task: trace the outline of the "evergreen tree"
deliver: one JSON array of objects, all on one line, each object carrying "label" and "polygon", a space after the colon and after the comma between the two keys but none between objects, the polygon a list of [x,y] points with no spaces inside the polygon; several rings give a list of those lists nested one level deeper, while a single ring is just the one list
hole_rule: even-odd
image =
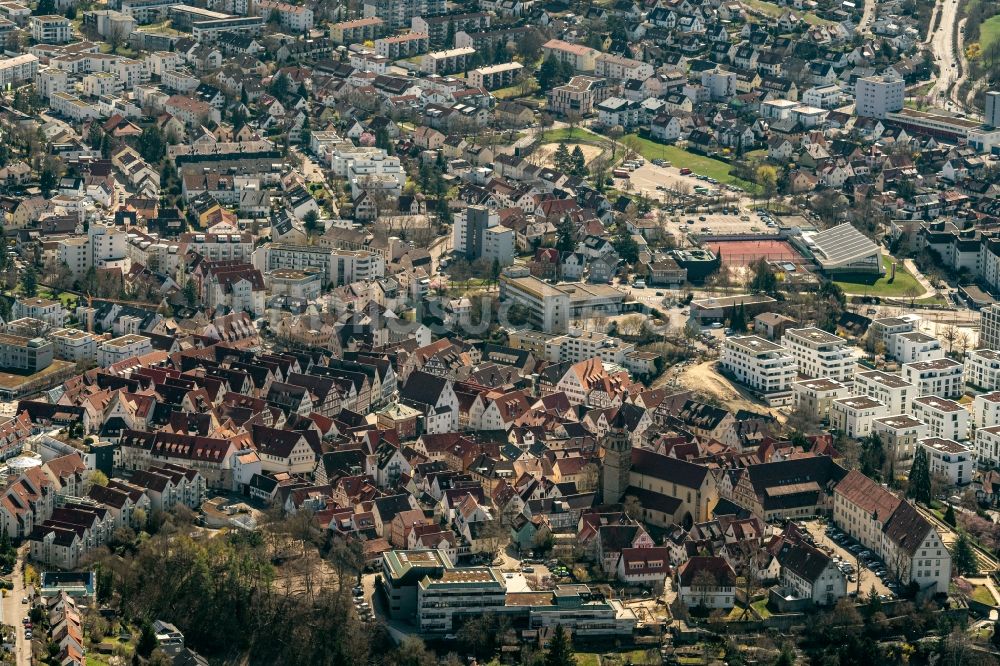
[{"label": "evergreen tree", "polygon": [[958,540],[955,544],[952,552],[953,564],[959,573],[963,575],[973,575],[979,572],[978,562],[975,551],[968,533],[964,531],[960,531]]},{"label": "evergreen tree", "polygon": [[748,324],[747,315],[744,304],[742,301],[736,309],[735,309],[732,317],[730,323],[731,328],[737,333],[741,333],[745,332]]},{"label": "evergreen tree", "polygon": [[152,624],[149,620],[145,620],[142,625],[140,636],[136,644],[136,651],[140,656],[147,657],[155,650],[158,644]]},{"label": "evergreen tree", "polygon": [[558,624],[555,629],[551,638],[544,662],[544,666],[576,666],[576,659],[568,640],[566,633],[561,624]]},{"label": "evergreen tree", "polygon": [[585,157],[581,148],[578,144],[574,148],[571,155],[572,163],[572,174],[581,177],[586,177],[588,170]]},{"label": "evergreen tree", "polygon": [[572,164],[569,152],[565,143],[560,143],[553,156],[553,161],[557,169],[565,173],[570,172]]},{"label": "evergreen tree", "polygon": [[562,83],[560,64],[558,60],[550,53],[539,68],[537,74],[537,78],[541,92],[547,92],[552,88]]},{"label": "evergreen tree", "polygon": [[953,528],[957,526],[957,519],[955,513],[954,508],[951,503],[948,503],[946,511],[943,518],[944,522]]},{"label": "evergreen tree", "polygon": [[32,297],[36,296],[37,292],[38,280],[37,272],[34,266],[29,264],[22,274],[21,279],[22,292],[25,296]]},{"label": "evergreen tree", "polygon": [[575,238],[575,226],[569,216],[564,216],[561,221],[557,224],[556,231],[556,249],[562,252],[570,252],[574,251],[576,245]]},{"label": "evergreen tree", "polygon": [[620,257],[627,262],[634,265],[638,260],[639,249],[638,245],[629,232],[625,224],[621,223],[617,227],[615,236],[611,242]]},{"label": "evergreen tree", "polygon": [[927,505],[931,500],[931,483],[929,465],[926,452],[922,447],[918,447],[913,460],[909,476],[909,485],[907,494],[917,502]]},{"label": "evergreen tree", "polygon": [[883,443],[880,437],[877,433],[872,433],[861,440],[861,449],[859,458],[860,466],[860,471],[867,476],[878,481],[882,481],[882,471],[886,461],[886,455]]},{"label": "evergreen tree", "polygon": [[152,164],[157,164],[166,156],[166,142],[161,131],[157,125],[150,125],[144,129],[138,140],[138,149],[141,156],[148,162]]},{"label": "evergreen tree", "polygon": [[762,257],[751,265],[751,269],[753,276],[749,285],[750,289],[753,293],[761,293],[771,295],[776,294],[778,282],[766,259]]},{"label": "evergreen tree", "polygon": [[40,187],[43,193],[47,195],[54,189],[57,181],[57,175],[51,167],[46,166],[41,170],[39,181]]},{"label": "evergreen tree", "polygon": [[198,299],[198,295],[197,288],[193,280],[189,279],[184,285],[183,292],[186,302],[189,307],[194,307]]}]

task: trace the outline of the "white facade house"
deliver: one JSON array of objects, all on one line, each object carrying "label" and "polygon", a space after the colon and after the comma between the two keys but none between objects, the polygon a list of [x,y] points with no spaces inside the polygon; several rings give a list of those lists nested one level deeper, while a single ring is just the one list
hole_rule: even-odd
[{"label": "white facade house", "polygon": [[984,428],[1000,425],[1000,391],[995,391],[975,396],[973,403],[973,427],[978,430]]},{"label": "white facade house", "polygon": [[949,439],[931,437],[920,440],[919,445],[927,454],[931,476],[938,475],[948,480],[951,485],[958,486],[967,484],[971,481],[974,468],[974,457],[972,447]]},{"label": "white facade house", "polygon": [[738,380],[753,389],[766,394],[775,394],[788,393],[789,403],[791,399],[791,385],[797,375],[795,359],[781,346],[757,336],[731,337],[725,341],[721,362],[723,367],[735,376]]},{"label": "white facade house", "polygon": [[790,355],[795,359],[799,375],[810,378],[825,378],[840,382],[850,382],[854,376],[856,364],[851,345],[845,339],[817,328],[801,328],[786,330],[781,342]]},{"label": "white facade house", "polygon": [[882,403],[865,395],[832,400],[830,411],[830,424],[831,428],[845,433],[850,438],[861,438],[867,436],[871,431],[874,419],[889,416],[889,409]]},{"label": "white facade house", "polygon": [[975,437],[975,453],[977,465],[984,467],[1000,467],[1000,425],[996,425],[977,429]]},{"label": "white facade house", "polygon": [[935,593],[947,593],[951,574],[951,555],[941,540],[937,531],[909,502],[900,498],[856,470],[851,470],[834,488],[834,502],[833,519],[835,524],[881,559],[888,571],[904,585],[914,582],[922,589]]},{"label": "white facade house", "polygon": [[855,91],[856,112],[857,116],[882,119],[886,118],[887,114],[902,109],[905,95],[905,82],[902,78],[885,76],[860,77],[855,84]]},{"label": "white facade house", "polygon": [[915,388],[911,383],[903,379],[899,375],[878,371],[868,371],[857,374],[855,378],[854,391],[855,395],[866,395],[884,404],[891,414],[907,413],[910,401],[915,397]]},{"label": "white facade house", "polygon": [[968,438],[969,424],[969,412],[960,404],[951,400],[929,396],[923,396],[912,401],[910,414],[928,425],[928,436],[959,441],[964,441]]},{"label": "white facade house", "polygon": [[97,361],[98,365],[105,368],[119,361],[149,353],[153,350],[151,339],[145,336],[130,334],[99,343],[97,350]]},{"label": "white facade house", "polygon": [[811,414],[817,419],[821,421],[829,417],[831,404],[833,400],[850,397],[850,389],[844,384],[830,379],[821,378],[797,381],[792,383],[793,404],[796,410]]},{"label": "white facade house", "polygon": [[960,397],[963,391],[963,375],[965,366],[956,360],[948,358],[942,358],[926,361],[919,361],[902,364],[902,377],[917,389],[913,397],[931,395],[948,399]]},{"label": "white facade house", "polygon": [[927,437],[927,426],[921,421],[907,414],[899,414],[875,419],[872,423],[872,433],[877,434],[883,442],[884,449],[891,458],[895,469],[908,469],[912,462],[918,441]]},{"label": "white facade house", "polygon": [[965,383],[978,390],[993,391],[1000,390],[1000,352],[989,349],[977,349],[967,353],[964,365],[964,375]]},{"label": "white facade house", "polygon": [[892,354],[894,358],[902,363],[933,360],[944,357],[945,353],[939,341],[932,336],[916,331],[912,331],[893,336],[893,347]]}]

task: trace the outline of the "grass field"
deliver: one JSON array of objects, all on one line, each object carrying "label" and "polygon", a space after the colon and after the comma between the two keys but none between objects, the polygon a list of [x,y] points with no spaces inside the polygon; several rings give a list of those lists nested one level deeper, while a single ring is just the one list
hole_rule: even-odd
[{"label": "grass field", "polygon": [[979,42],[981,47],[981,52],[985,52],[992,44],[1000,40],[1000,15],[996,15],[982,22],[980,26],[980,38]]},{"label": "grass field", "polygon": [[820,17],[808,12],[803,12],[792,9],[781,7],[773,3],[762,0],[744,0],[744,3],[750,8],[775,19],[781,16],[786,10],[791,12],[796,15],[810,25],[831,25],[835,22]]},{"label": "grass field", "polygon": [[540,143],[564,142],[585,143],[604,145],[611,143],[606,138],[583,128],[573,128],[568,127],[546,131],[543,133]]},{"label": "grass field", "polygon": [[714,178],[721,183],[737,185],[750,191],[754,186],[750,183],[729,174],[730,165],[723,161],[689,152],[676,146],[656,142],[639,136],[635,134],[630,134],[622,138],[622,143],[630,147],[648,160],[657,159],[664,159],[670,161],[674,167],[689,167],[694,173]]},{"label": "grass field", "polygon": [[894,281],[889,282],[889,273],[892,262],[890,257],[883,255],[882,259],[886,274],[876,280],[872,275],[860,275],[855,277],[844,276],[834,282],[847,294],[876,296],[885,297],[908,298],[913,294],[921,296],[925,291],[916,279],[906,271],[901,262],[897,264],[896,275]]},{"label": "grass field", "polygon": [[771,616],[771,612],[767,607],[768,599],[764,598],[752,603],[751,605],[754,610],[760,615],[761,619],[766,619]]},{"label": "grass field", "polygon": [[528,80],[527,92],[525,94],[523,86],[519,84],[512,86],[492,91],[493,96],[497,99],[507,99],[519,97],[529,96],[536,92],[539,87],[536,79],[533,77]]},{"label": "grass field", "polygon": [[577,666],[599,666],[600,664],[599,654],[593,653],[576,652],[575,655]]},{"label": "grass field", "polygon": [[982,586],[976,586],[973,591],[971,597],[974,601],[991,606],[996,604],[996,600],[994,599],[993,595],[987,587],[984,585]]}]

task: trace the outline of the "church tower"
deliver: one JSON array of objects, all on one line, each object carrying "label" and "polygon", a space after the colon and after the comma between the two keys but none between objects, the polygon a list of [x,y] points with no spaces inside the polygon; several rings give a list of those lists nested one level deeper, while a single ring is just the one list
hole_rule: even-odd
[{"label": "church tower", "polygon": [[607,504],[620,502],[630,483],[630,477],[632,445],[629,431],[619,410],[603,443],[604,454],[602,475],[601,479],[602,501]]}]

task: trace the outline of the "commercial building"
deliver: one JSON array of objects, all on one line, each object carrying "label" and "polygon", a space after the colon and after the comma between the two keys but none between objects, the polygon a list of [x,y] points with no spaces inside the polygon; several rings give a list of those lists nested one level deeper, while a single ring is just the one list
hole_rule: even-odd
[{"label": "commercial building", "polygon": [[836,525],[882,560],[888,571],[904,585],[914,582],[920,589],[935,593],[947,593],[951,574],[951,555],[941,540],[936,529],[908,502],[900,498],[856,470],[851,470],[834,488],[834,504],[833,519]]},{"label": "commercial building", "polygon": [[930,472],[932,476],[937,475],[945,479],[953,486],[960,486],[969,483],[972,479],[974,467],[974,459],[973,452],[971,447],[949,439],[931,437],[919,440],[919,446],[925,450],[928,458]]},{"label": "commercial building", "polygon": [[901,77],[881,76],[860,77],[855,84],[855,91],[856,115],[863,117],[885,119],[889,113],[898,111],[903,108],[905,92],[905,82]]},{"label": "commercial building", "polygon": [[963,377],[965,366],[956,360],[947,358],[933,359],[902,364],[902,377],[916,387],[916,396],[932,395],[944,398],[957,398],[963,393]]},{"label": "commercial building", "polygon": [[848,223],[844,223],[820,232],[801,235],[802,249],[813,257],[827,275],[848,274],[858,273],[880,275],[884,274],[881,250],[872,240]]},{"label": "commercial building", "polygon": [[969,413],[963,406],[954,401],[933,396],[923,396],[913,400],[910,414],[928,426],[928,436],[933,437],[958,441],[964,441],[968,438],[969,428]]},{"label": "commercial building", "polygon": [[500,301],[510,301],[526,308],[529,322],[546,333],[566,333],[571,320],[620,314],[624,300],[624,293],[608,285],[577,283],[553,285],[530,275],[526,269],[508,269],[500,278]]},{"label": "commercial building", "polygon": [[851,382],[855,373],[856,363],[851,346],[845,339],[817,328],[787,329],[780,342],[796,362],[799,375],[809,378],[825,378],[840,382]]},{"label": "commercial building", "polygon": [[782,346],[756,336],[728,337],[724,346],[721,361],[722,366],[740,382],[761,393],[772,404],[790,404],[792,399],[791,385],[797,376],[795,359]]}]

